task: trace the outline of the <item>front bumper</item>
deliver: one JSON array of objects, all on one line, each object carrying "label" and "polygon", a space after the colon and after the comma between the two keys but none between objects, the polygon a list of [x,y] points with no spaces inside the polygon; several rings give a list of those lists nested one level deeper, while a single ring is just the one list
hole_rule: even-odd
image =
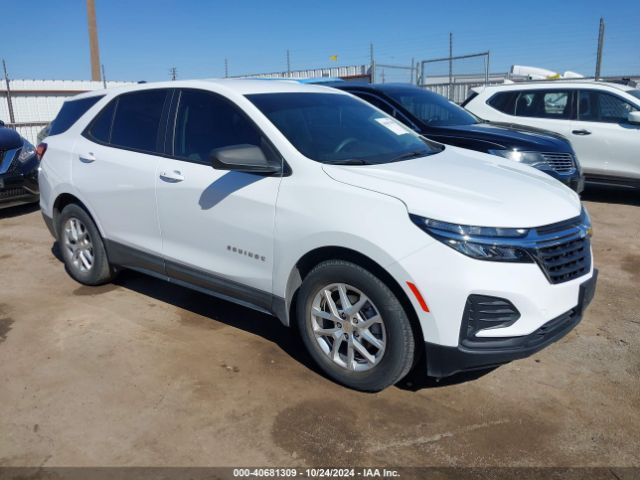
[{"label": "front bumper", "polygon": [[13,160],[13,164],[4,173],[0,174],[0,208],[6,208],[17,205],[37,202],[39,198],[38,177],[38,163],[35,157],[30,161],[25,164],[18,164],[18,160]]},{"label": "front bumper", "polygon": [[585,182],[585,178],[579,170],[576,170],[572,173],[567,174],[563,173],[559,173],[553,170],[539,169],[543,172],[547,174],[556,179],[570,188],[579,194],[584,190]]},{"label": "front bumper", "polygon": [[485,338],[481,341],[454,347],[446,346],[425,342],[427,375],[439,378],[448,376],[464,371],[489,368],[530,356],[563,337],[581,321],[584,311],[593,298],[595,291],[598,271],[594,269],[591,277],[580,285],[579,290],[578,304],[568,311],[544,324],[534,332],[527,335],[515,337]]}]

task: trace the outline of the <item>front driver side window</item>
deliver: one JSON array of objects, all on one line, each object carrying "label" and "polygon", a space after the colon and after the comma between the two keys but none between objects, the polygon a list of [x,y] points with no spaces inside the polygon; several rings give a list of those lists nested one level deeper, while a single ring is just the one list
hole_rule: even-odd
[{"label": "front driver side window", "polygon": [[175,131],[173,147],[174,156],[195,162],[208,164],[212,151],[219,148],[235,145],[253,145],[265,149],[260,132],[237,107],[229,101],[209,92],[194,90],[183,90],[180,95],[175,125]]},{"label": "front driver side window", "polygon": [[601,122],[608,123],[619,123],[626,122],[628,117],[629,112],[638,110],[627,102],[611,94],[589,90],[583,90],[579,92],[578,113],[578,118],[583,121]]}]

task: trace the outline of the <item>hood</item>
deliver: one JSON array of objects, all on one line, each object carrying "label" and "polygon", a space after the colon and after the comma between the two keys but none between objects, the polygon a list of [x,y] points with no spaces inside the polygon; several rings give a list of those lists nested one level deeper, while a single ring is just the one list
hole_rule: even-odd
[{"label": "hood", "polygon": [[455,140],[447,141],[447,137],[461,138],[487,142],[494,145],[487,148],[494,148],[515,149],[523,151],[531,151],[561,153],[573,153],[570,143],[561,136],[542,130],[516,125],[484,123],[479,123],[471,125],[465,125],[441,127],[432,127],[422,133],[426,136],[431,137],[438,136],[438,139],[444,143],[450,143],[455,144]]},{"label": "hood", "polygon": [[0,150],[5,150],[14,149],[22,146],[23,142],[21,137],[15,130],[8,128],[0,127]]},{"label": "hood", "polygon": [[547,225],[578,216],[581,210],[581,204],[578,195],[553,178],[533,168],[499,157],[453,147],[448,147],[440,153],[426,157],[380,165],[364,166],[353,166],[323,165],[323,170],[336,181],[395,197],[405,203],[409,213],[452,223],[480,226],[526,228]]}]

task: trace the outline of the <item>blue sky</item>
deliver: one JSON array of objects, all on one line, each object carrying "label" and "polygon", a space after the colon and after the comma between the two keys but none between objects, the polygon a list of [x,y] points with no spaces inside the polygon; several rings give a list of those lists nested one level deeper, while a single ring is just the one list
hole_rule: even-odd
[{"label": "blue sky", "polygon": [[[572,70],[593,76],[599,17],[604,16],[607,26],[603,63],[603,74],[640,74],[640,4],[635,1],[490,1],[393,1],[327,0],[317,1],[237,0],[233,1],[177,0],[96,0],[101,58],[109,80],[161,80],[169,78],[169,68],[176,66],[179,79],[224,76],[224,58],[228,58],[230,75],[286,70],[286,50],[290,49],[292,69],[369,63],[369,45],[372,41],[377,62],[409,65],[412,59],[426,59],[448,55],[448,32],[454,33],[454,55],[491,50],[491,71],[507,71],[512,64],[531,65],[559,71]],[[12,78],[62,79],[89,79],[90,73],[85,0],[3,0],[2,11],[3,22],[0,57],[6,59]],[[481,70],[481,62],[459,64],[459,69]],[[332,54],[338,55],[338,63],[328,60]]]}]

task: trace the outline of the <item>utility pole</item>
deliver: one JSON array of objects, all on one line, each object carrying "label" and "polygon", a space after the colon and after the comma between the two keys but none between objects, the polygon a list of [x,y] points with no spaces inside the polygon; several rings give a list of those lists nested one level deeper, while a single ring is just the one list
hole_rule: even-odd
[{"label": "utility pole", "polygon": [[97,33],[97,27],[95,7],[95,0],[87,0],[87,9],[88,27],[90,46],[91,68],[92,81],[100,81],[100,62],[99,47]]},{"label": "utility pole", "polygon": [[375,83],[376,78],[375,65],[374,54],[374,50],[373,43],[370,43],[370,83]]},{"label": "utility pole", "polygon": [[602,56],[604,43],[605,27],[605,23],[603,17],[600,18],[599,29],[597,56],[595,72],[595,80],[599,80],[601,75],[601,70]]},{"label": "utility pole", "polygon": [[173,67],[169,69],[169,72],[171,80],[174,81],[177,79],[177,68],[175,67]]},{"label": "utility pole", "polygon": [[106,81],[106,77],[105,73],[104,64],[101,65],[102,80],[103,84],[103,88],[106,89],[107,87]]},{"label": "utility pole", "polygon": [[226,57],[224,60],[224,74],[225,78],[228,78],[228,60]]},{"label": "utility pole", "polygon": [[6,96],[7,100],[9,117],[9,121],[11,124],[15,123],[15,118],[12,103],[10,85],[9,77],[7,71],[5,60],[2,60],[4,74],[6,85]]},{"label": "utility pole", "polygon": [[449,34],[449,76],[448,95],[448,99],[451,100],[452,98],[452,94],[453,72],[453,36],[451,31]]},{"label": "utility pole", "polygon": [[290,77],[291,77],[291,69],[290,56],[290,52],[287,48],[286,54],[287,70],[287,76]]}]

